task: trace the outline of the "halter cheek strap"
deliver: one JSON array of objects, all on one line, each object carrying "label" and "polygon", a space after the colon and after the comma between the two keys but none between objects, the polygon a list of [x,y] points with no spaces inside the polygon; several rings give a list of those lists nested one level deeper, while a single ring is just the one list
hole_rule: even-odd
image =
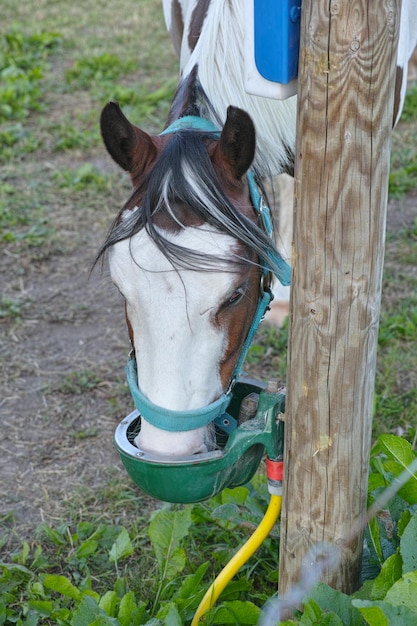
[{"label": "halter cheek strap", "polygon": [[[246,175],[251,199],[253,206],[260,217],[262,221],[262,225],[265,233],[273,240],[273,228],[271,214],[269,206],[265,204],[264,200],[258,189],[253,171],[249,171]],[[264,259],[262,268],[264,276],[272,272],[284,287],[290,285],[291,273],[291,268],[289,265],[277,251],[271,253],[269,259]],[[272,261],[273,273],[268,264],[268,260]]]}]

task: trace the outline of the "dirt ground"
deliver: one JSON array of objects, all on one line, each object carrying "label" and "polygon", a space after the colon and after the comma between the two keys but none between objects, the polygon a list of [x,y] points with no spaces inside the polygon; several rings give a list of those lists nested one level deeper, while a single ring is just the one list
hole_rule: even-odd
[{"label": "dirt ground", "polygon": [[[4,366],[0,415],[2,426],[0,465],[0,515],[14,510],[18,523],[34,527],[42,520],[59,520],[62,501],[78,486],[98,486],[122,470],[111,441],[117,420],[109,406],[109,396],[120,381],[128,346],[121,304],[110,283],[97,272],[90,276],[90,267],[93,259],[92,252],[97,246],[96,232],[87,234],[87,241],[64,254],[53,254],[37,262],[25,263],[25,259],[6,255],[2,261],[1,286],[4,297],[18,292],[25,302],[21,319],[1,325],[0,355]],[[76,376],[83,371],[87,380]],[[126,401],[126,413],[131,408]]]}]

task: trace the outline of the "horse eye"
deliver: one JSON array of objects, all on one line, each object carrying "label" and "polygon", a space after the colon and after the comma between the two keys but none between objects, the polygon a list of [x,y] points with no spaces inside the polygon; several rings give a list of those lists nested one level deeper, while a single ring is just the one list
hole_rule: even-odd
[{"label": "horse eye", "polygon": [[225,304],[225,306],[230,306],[238,303],[242,298],[245,292],[243,285],[235,290]]}]

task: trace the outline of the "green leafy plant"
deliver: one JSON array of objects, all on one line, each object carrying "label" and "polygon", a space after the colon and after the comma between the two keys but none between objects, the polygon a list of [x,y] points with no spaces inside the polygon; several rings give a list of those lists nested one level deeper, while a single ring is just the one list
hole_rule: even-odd
[{"label": "green leafy plant", "polygon": [[40,82],[44,74],[46,60],[54,48],[58,46],[61,41],[59,33],[41,33],[28,36],[18,31],[14,31],[1,35],[0,43],[0,121],[11,119],[16,120],[26,118],[31,110],[39,110],[41,103],[41,93]]},{"label": "green leafy plant", "polygon": [[408,192],[413,189],[414,189],[417,184],[417,173],[416,154],[414,158],[406,165],[390,172],[389,179],[389,194],[393,197],[401,198]]},{"label": "green leafy plant", "polygon": [[22,313],[22,309],[24,302],[20,299],[10,298],[6,298],[0,297],[0,319],[12,319],[18,322],[21,318]]},{"label": "green leafy plant", "polygon": [[85,164],[75,169],[65,169],[56,174],[55,178],[61,187],[67,189],[70,191],[83,191],[87,189],[93,189],[97,192],[102,192],[110,189],[111,183],[111,178],[100,173],[98,169],[89,163],[85,163]]},{"label": "green leafy plant", "polygon": [[76,60],[71,68],[65,74],[66,80],[70,86],[79,89],[90,89],[93,83],[100,84],[117,82],[121,75],[134,71],[136,65],[134,61],[130,60],[123,60],[116,55],[107,52],[94,56],[90,56]]},{"label": "green leafy plant", "polygon": [[83,370],[79,371],[75,371],[65,375],[62,382],[60,385],[60,391],[65,394],[74,394],[78,395],[83,393],[85,391],[90,391],[96,388],[100,380],[95,373],[88,370]]},{"label": "green leafy plant", "polygon": [[9,243],[14,242],[25,242],[27,245],[36,247],[42,244],[51,231],[48,220],[45,215],[44,207],[36,203],[36,199],[32,199],[23,210],[16,210],[16,199],[19,202],[17,189],[5,182],[0,192],[0,241]]},{"label": "green leafy plant", "polygon": [[415,84],[408,90],[405,98],[404,105],[401,117],[402,121],[409,121],[417,119],[417,87]]},{"label": "green leafy plant", "polygon": [[[138,571],[135,565],[138,540],[126,527],[101,523],[81,522],[73,530],[66,524],[55,529],[45,524],[39,529],[38,542],[28,544],[25,540],[8,562],[0,562],[0,624],[51,624],[58,626],[139,626],[178,625],[189,624],[211,579],[209,572],[217,573],[227,562],[246,532],[256,527],[262,516],[268,498],[263,475],[258,473],[251,485],[223,492],[207,502],[183,507],[167,505],[152,515],[148,528],[150,542],[147,563],[155,559],[157,567],[144,592],[143,577],[149,566],[143,563]],[[349,597],[321,583],[311,589],[303,601],[303,610],[282,624],[322,624],[353,626],[389,624],[417,624],[417,475],[411,471],[408,479],[371,522],[367,531],[364,570],[368,575],[359,591]],[[250,564],[228,585],[217,604],[204,617],[204,624],[258,624],[262,607],[274,592],[272,587],[265,593],[273,579],[268,568],[277,570],[276,536],[261,547],[255,575]],[[370,505],[405,471],[417,463],[417,456],[409,442],[393,435],[383,435],[373,447],[369,483]],[[102,572],[107,572],[102,585],[97,585]],[[134,578],[141,570],[142,578]],[[48,550],[48,544],[54,547],[54,551]]]}]

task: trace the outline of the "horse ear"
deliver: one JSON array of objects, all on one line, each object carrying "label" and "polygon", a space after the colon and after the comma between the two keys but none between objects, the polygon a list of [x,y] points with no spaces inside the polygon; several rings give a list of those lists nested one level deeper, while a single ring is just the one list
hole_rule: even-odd
[{"label": "horse ear", "polygon": [[101,114],[100,121],[101,132],[104,143],[110,155],[120,167],[134,175],[143,170],[147,162],[155,157],[157,151],[152,139],[148,134],[129,122],[116,102],[109,102],[104,108]]},{"label": "horse ear", "polygon": [[218,148],[222,162],[230,174],[238,180],[246,173],[253,161],[255,154],[256,139],[255,136],[255,128],[251,118],[245,111],[236,107],[229,106],[227,110],[227,118],[220,137]]}]

